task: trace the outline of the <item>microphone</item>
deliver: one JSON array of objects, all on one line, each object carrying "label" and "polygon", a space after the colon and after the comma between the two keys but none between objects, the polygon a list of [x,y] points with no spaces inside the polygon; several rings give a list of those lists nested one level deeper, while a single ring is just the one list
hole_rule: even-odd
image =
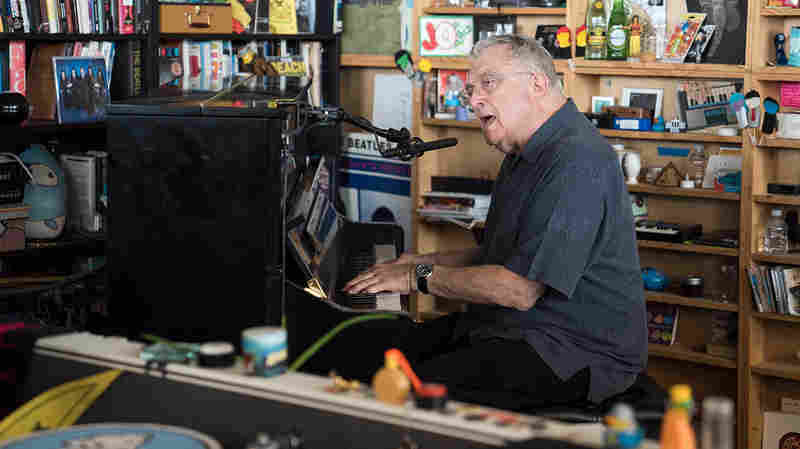
[{"label": "microphone", "polygon": [[402,157],[400,158],[419,156],[428,151],[455,146],[459,141],[455,138],[447,138],[428,142],[423,142],[420,140],[416,140],[406,144],[401,144],[394,148],[385,150],[382,154],[383,157]]},{"label": "microphone", "polygon": [[729,101],[729,106],[731,111],[735,113],[738,123],[738,128],[744,128],[748,126],[748,119],[747,108],[745,102],[745,98],[742,94],[737,92],[731,95]]}]

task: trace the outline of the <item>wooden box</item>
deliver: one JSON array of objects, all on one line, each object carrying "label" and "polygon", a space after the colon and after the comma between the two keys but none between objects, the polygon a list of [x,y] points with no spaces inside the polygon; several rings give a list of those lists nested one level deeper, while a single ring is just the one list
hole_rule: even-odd
[{"label": "wooden box", "polygon": [[16,205],[7,205],[0,208],[0,223],[3,223],[0,227],[0,253],[5,252],[23,250],[26,246],[25,225],[28,218],[29,218],[30,206],[22,204]]},{"label": "wooden box", "polygon": [[159,8],[160,16],[160,33],[186,33],[209,34],[232,34],[232,11],[230,5],[208,4],[160,4]]}]

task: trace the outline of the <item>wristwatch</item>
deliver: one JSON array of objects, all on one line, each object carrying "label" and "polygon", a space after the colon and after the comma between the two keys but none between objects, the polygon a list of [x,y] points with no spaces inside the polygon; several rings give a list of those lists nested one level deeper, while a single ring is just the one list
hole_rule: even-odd
[{"label": "wristwatch", "polygon": [[417,264],[414,269],[417,280],[417,290],[425,294],[429,294],[427,283],[427,279],[433,274],[433,265],[429,264]]}]

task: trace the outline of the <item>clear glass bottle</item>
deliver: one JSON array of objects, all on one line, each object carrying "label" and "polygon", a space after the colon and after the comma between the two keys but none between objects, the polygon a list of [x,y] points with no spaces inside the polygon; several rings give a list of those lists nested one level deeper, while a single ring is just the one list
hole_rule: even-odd
[{"label": "clear glass bottle", "polygon": [[735,447],[734,438],[734,423],[735,419],[733,402],[730,398],[710,396],[704,399],[702,405],[701,449],[732,449]]},{"label": "clear glass bottle", "polygon": [[610,60],[627,60],[629,43],[628,22],[623,0],[614,0],[614,4],[612,8],[608,23],[607,32],[607,52],[606,57]]},{"label": "clear glass bottle", "polygon": [[788,227],[784,219],[782,210],[776,208],[771,211],[771,217],[767,222],[764,237],[764,251],[771,254],[784,254],[788,252]]},{"label": "clear glass bottle", "polygon": [[703,145],[695,144],[693,149],[689,155],[689,178],[693,180],[695,184],[695,188],[702,188],[703,180],[705,173],[706,166],[708,158],[704,150]]},{"label": "clear glass bottle", "polygon": [[605,8],[603,0],[588,0],[586,21],[587,35],[587,40],[585,54],[585,59],[594,60],[601,60],[606,58],[606,37],[607,26]]}]

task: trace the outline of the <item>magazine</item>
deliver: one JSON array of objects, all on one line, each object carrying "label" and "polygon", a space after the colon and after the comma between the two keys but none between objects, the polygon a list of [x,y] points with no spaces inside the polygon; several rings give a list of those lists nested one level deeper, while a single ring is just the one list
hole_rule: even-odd
[{"label": "magazine", "polygon": [[647,303],[648,342],[654,344],[670,345],[674,343],[677,331],[678,314],[679,310],[678,306],[673,304],[655,303]]}]

